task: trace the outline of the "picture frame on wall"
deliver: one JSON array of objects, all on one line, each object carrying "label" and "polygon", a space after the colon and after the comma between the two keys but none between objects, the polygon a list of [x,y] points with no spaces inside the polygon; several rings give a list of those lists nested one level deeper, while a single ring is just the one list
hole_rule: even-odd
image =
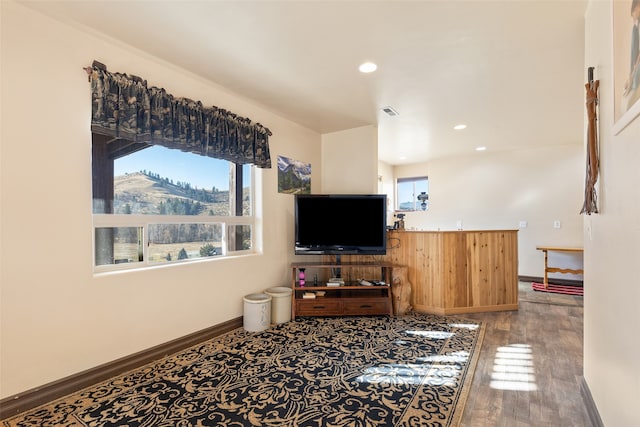
[{"label": "picture frame on wall", "polygon": [[640,0],[612,0],[613,56],[614,102],[614,135],[618,134],[640,114]]},{"label": "picture frame on wall", "polygon": [[279,155],[278,156],[278,193],[295,194],[311,194],[311,164]]}]

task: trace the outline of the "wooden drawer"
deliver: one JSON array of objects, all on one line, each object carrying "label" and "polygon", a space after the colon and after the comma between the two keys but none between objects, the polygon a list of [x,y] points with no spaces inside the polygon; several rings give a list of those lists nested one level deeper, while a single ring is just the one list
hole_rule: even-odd
[{"label": "wooden drawer", "polygon": [[339,301],[323,298],[317,298],[313,299],[296,299],[296,316],[311,316],[334,315],[338,315],[342,314],[341,304]]},{"label": "wooden drawer", "polygon": [[345,315],[351,315],[358,314],[362,315],[373,314],[389,314],[391,311],[391,302],[388,298],[374,300],[370,299],[361,299],[353,298],[352,300],[343,302],[343,311]]}]

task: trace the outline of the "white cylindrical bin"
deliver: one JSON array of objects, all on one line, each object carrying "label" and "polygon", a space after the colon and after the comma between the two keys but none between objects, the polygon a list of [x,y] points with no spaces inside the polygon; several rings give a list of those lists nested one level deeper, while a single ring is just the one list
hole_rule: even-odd
[{"label": "white cylindrical bin", "polygon": [[272,287],[265,291],[266,294],[272,297],[271,314],[271,323],[277,324],[289,322],[291,319],[291,307],[292,289],[288,287]]},{"label": "white cylindrical bin", "polygon": [[248,294],[244,298],[244,305],[243,326],[246,331],[253,332],[257,332],[265,330],[270,326],[271,314],[271,296],[263,293]]}]

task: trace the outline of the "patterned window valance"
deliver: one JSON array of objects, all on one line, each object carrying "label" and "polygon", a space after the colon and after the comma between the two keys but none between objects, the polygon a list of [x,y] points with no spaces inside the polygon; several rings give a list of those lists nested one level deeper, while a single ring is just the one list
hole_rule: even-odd
[{"label": "patterned window valance", "polygon": [[147,82],[136,76],[109,72],[104,65],[94,61],[91,68],[85,68],[90,77],[92,96],[92,113],[91,130],[95,133],[142,143],[155,144],[216,158],[227,160],[239,164],[253,164],[261,168],[271,168],[268,138],[272,134],[269,129],[248,119],[217,107],[204,107],[201,102],[183,98],[176,98],[161,88],[147,86]]}]

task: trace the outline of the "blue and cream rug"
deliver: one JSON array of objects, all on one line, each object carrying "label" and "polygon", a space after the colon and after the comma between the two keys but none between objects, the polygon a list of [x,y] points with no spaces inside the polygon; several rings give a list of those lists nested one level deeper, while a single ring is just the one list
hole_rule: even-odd
[{"label": "blue and cream rug", "polygon": [[412,313],[401,317],[300,318],[258,333],[248,333],[241,328],[120,376],[4,421],[5,426],[252,426],[454,426],[459,424],[481,346],[484,330],[482,324],[460,318]]}]

